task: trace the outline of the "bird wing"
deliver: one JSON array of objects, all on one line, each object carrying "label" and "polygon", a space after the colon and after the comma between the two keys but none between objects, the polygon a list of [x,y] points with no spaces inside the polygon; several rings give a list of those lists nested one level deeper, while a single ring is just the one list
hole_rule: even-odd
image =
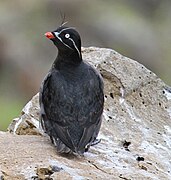
[{"label": "bird wing", "polygon": [[43,101],[42,97],[44,89],[46,89],[48,81],[49,80],[51,76],[51,72],[49,72],[45,77],[41,84],[39,94],[39,100],[40,112],[40,116],[39,116],[41,128],[43,128],[43,129],[46,133],[46,128],[45,123],[46,121],[46,125],[48,122],[48,120],[45,113]]},{"label": "bird wing", "polygon": [[69,134],[68,129],[68,128],[72,122],[73,118],[74,120],[75,114],[71,115],[70,116],[68,107],[70,108],[72,105],[72,98],[68,99],[67,100],[68,95],[67,97],[66,87],[64,90],[64,86],[66,86],[66,84],[64,80],[57,71],[52,69],[47,75],[43,81],[41,85],[39,98],[40,106],[40,119],[42,127],[47,134],[55,139],[59,138],[59,139],[71,149],[74,149],[74,147]]},{"label": "bird wing", "polygon": [[42,117],[42,121],[44,125],[44,128],[49,135],[59,139],[72,150],[76,152],[75,147],[79,149],[84,149],[87,144],[94,139],[94,134],[98,134],[99,128],[97,128],[101,122],[101,116],[103,109],[104,98],[103,91],[103,83],[99,74],[93,69],[89,68],[87,75],[86,81],[67,82],[61,76],[56,74],[57,72],[51,73],[46,77],[42,86],[40,96],[41,111]]},{"label": "bird wing", "polygon": [[101,124],[102,117],[101,116],[103,111],[104,99],[103,88],[103,83],[102,79],[100,75],[96,70],[91,67],[90,67],[89,71],[91,79],[90,77],[90,79],[89,84],[85,85],[86,86],[85,89],[87,89],[87,93],[82,100],[81,104],[80,105],[79,117],[78,119],[80,123],[84,128],[84,130],[81,139],[79,143],[79,148],[84,147],[89,143],[90,143],[93,141],[94,141],[98,134]]}]

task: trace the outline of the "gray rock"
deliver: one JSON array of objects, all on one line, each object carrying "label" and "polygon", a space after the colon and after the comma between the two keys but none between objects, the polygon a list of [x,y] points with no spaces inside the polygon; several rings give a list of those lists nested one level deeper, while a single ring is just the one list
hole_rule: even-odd
[{"label": "gray rock", "polygon": [[25,106],[22,110],[21,115],[20,117],[13,119],[13,120],[9,126],[8,129],[9,132],[14,134],[23,135],[42,135],[44,134],[40,126],[39,121],[39,109],[40,111],[39,104],[39,94],[36,94]]},{"label": "gray rock", "polygon": [[[35,135],[44,135],[39,127],[38,117],[39,115],[38,94],[29,102],[23,110],[21,116],[13,121],[8,130],[14,134],[20,134],[21,136],[12,135],[8,133],[0,133],[0,144],[2,144],[0,150],[0,164],[2,177],[5,171],[8,176],[8,170],[4,167],[9,167],[15,176],[22,175],[27,179],[31,179],[31,176],[45,178],[62,179],[63,176],[67,179],[107,179],[171,179],[171,100],[171,88],[168,86],[152,72],[137,62],[125,57],[114,51],[109,49],[91,47],[89,48],[82,48],[83,58],[96,67],[100,71],[103,76],[105,85],[105,106],[103,116],[103,122],[99,137],[101,138],[101,143],[91,148],[89,152],[85,154],[84,158],[62,156],[57,154],[54,147],[46,136],[32,136]],[[4,158],[8,146],[8,157]],[[11,162],[14,157],[19,160]],[[59,169],[55,173],[54,169]],[[24,136],[21,134],[27,134]]]}]

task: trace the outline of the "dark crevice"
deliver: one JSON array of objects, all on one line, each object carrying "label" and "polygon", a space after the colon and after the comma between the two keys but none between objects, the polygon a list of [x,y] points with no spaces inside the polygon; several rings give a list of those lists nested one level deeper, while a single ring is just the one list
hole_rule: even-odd
[{"label": "dark crevice", "polygon": [[110,93],[110,96],[113,100],[114,98],[113,93]]}]

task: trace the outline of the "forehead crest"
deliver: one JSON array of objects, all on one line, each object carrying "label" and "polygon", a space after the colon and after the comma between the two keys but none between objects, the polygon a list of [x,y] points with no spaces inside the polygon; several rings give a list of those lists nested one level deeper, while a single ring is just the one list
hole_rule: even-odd
[{"label": "forehead crest", "polygon": [[68,30],[74,30],[75,32],[75,28],[73,27],[60,27],[55,31],[59,33],[59,34]]}]

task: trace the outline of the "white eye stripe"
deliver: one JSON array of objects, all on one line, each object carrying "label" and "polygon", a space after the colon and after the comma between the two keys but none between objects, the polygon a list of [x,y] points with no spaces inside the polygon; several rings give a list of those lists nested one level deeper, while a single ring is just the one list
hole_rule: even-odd
[{"label": "white eye stripe", "polygon": [[61,32],[54,32],[55,36],[58,37],[60,33]]},{"label": "white eye stripe", "polygon": [[55,35],[64,45],[73,50],[73,48],[72,48],[62,41],[62,40],[59,36],[60,33],[56,32],[54,32]]},{"label": "white eye stripe", "polygon": [[73,39],[69,38],[69,40],[71,40],[73,44],[79,55],[81,58],[80,50],[79,52],[78,48],[75,43]]},{"label": "white eye stripe", "polygon": [[[70,29],[75,29],[73,28],[66,28],[64,29],[63,29],[59,32],[54,32],[55,35],[64,45],[73,50],[74,49],[70,47],[70,46],[63,42],[63,40],[58,36],[64,31]],[[73,39],[71,37],[70,39],[70,34],[66,33],[68,34],[65,34],[65,38],[69,39],[70,40],[77,51],[79,56],[81,57],[81,54]]]},{"label": "white eye stripe", "polygon": [[63,31],[70,29],[75,29],[72,27],[63,29],[59,32],[55,31],[54,33],[57,38]]}]

